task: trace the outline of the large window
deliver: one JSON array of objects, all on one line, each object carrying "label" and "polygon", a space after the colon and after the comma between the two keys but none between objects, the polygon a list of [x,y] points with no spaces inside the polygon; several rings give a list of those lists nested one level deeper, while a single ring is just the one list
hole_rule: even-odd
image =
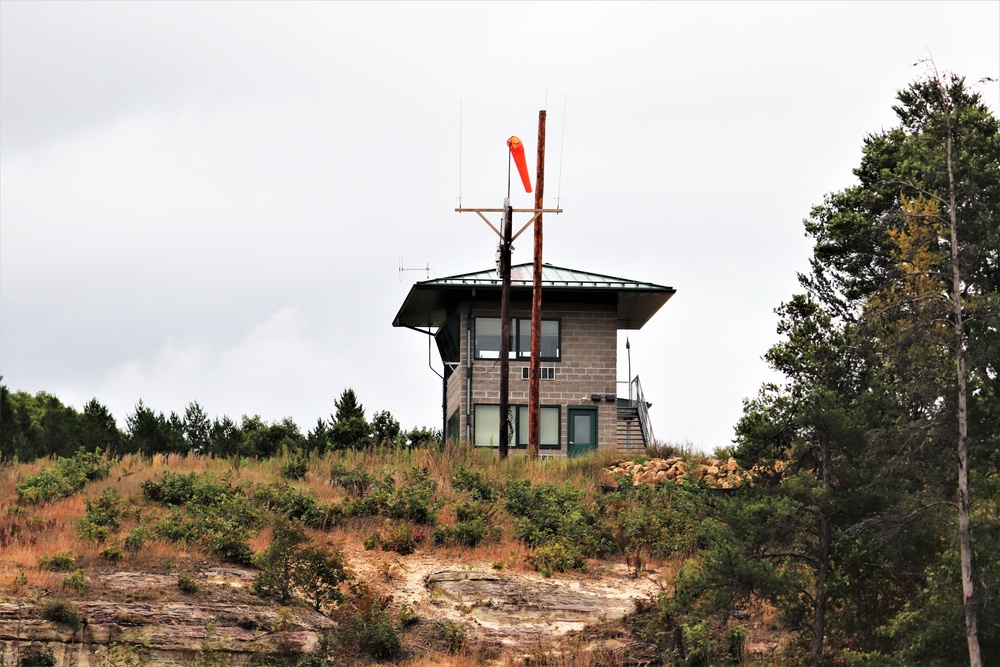
[{"label": "large window", "polygon": [[[475,445],[499,447],[499,405],[475,405]],[[540,406],[539,411],[539,449],[560,449],[560,406]],[[528,426],[529,417],[527,406],[511,406],[510,412],[513,419],[512,437],[509,445],[514,448],[526,449],[529,441]]]},{"label": "large window", "polygon": [[[475,336],[475,359],[499,359],[501,339],[501,318],[477,317]],[[509,358],[514,359],[529,359],[531,350],[531,318],[514,318],[511,323],[511,336]],[[542,319],[541,324],[541,361],[560,361],[560,319]]]}]

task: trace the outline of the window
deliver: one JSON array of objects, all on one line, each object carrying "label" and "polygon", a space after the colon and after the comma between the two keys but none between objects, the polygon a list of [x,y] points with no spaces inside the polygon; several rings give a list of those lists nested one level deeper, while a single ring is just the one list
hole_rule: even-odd
[{"label": "window", "polygon": [[[475,405],[475,446],[499,446],[499,405]],[[560,406],[540,406],[539,411],[539,449],[560,449]],[[528,428],[529,419],[527,406],[511,406],[510,412],[513,419],[513,436],[509,444],[513,448],[526,449],[529,441]]]},{"label": "window", "polygon": [[[492,317],[477,317],[475,327],[475,359],[499,359],[501,340],[501,319]],[[514,318],[511,323],[510,359],[529,359],[531,350],[531,318]],[[540,359],[548,361],[560,361],[560,319],[542,319],[541,324],[541,342]]]},{"label": "window", "polygon": [[501,322],[500,318],[477,317],[475,324],[475,359],[499,359],[501,343]]},{"label": "window", "polygon": [[[544,366],[540,368],[540,380],[554,380],[555,368],[551,366],[547,367]],[[522,380],[530,380],[530,367],[526,366],[522,368]]]},{"label": "window", "polygon": [[[541,319],[541,340],[540,359],[558,361],[560,357],[560,321],[555,319]],[[531,318],[517,318],[512,323],[513,337],[517,341],[516,352],[513,356],[526,359],[530,358],[531,348]]]}]

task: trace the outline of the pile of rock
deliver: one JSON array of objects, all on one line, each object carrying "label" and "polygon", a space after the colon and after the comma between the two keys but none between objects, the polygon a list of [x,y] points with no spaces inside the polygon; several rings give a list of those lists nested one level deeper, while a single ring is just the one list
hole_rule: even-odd
[{"label": "pile of rock", "polygon": [[658,486],[668,481],[678,483],[685,479],[701,480],[710,487],[725,489],[735,488],[744,483],[744,475],[733,457],[726,460],[708,458],[701,462],[689,461],[679,457],[665,459],[653,458],[643,463],[629,460],[620,460],[612,462],[606,469],[613,477],[630,477],[634,484],[644,484],[652,486]]}]

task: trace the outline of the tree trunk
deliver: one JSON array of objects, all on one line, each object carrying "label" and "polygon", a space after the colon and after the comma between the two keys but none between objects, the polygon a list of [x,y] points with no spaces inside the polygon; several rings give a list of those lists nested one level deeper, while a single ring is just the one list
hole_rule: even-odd
[{"label": "tree trunk", "polygon": [[978,637],[977,620],[972,571],[972,558],[970,520],[970,500],[968,484],[968,454],[967,435],[968,427],[966,375],[965,371],[963,310],[957,227],[956,191],[952,159],[952,150],[951,104],[944,86],[939,80],[939,86],[946,105],[946,116],[947,146],[946,161],[949,185],[949,213],[951,252],[952,284],[951,306],[953,311],[954,345],[957,378],[958,426],[958,440],[957,444],[959,463],[958,487],[959,495],[958,505],[961,573],[964,614],[970,663],[970,667],[982,667]]},{"label": "tree trunk", "polygon": [[820,538],[814,608],[813,631],[811,646],[814,667],[819,667],[822,655],[825,630],[825,617],[827,602],[827,583],[829,567],[830,537],[831,531],[829,493],[831,460],[829,445],[821,438],[822,470],[822,499],[820,505]]}]

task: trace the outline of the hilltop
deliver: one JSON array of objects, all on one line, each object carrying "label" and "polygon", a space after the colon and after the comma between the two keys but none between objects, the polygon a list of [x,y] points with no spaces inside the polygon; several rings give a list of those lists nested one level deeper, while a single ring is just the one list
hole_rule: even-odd
[{"label": "hilltop", "polygon": [[[681,564],[697,554],[702,514],[697,508],[715,493],[705,477],[658,487],[616,472],[623,464],[654,469],[661,460],[646,454],[633,464],[607,453],[571,460],[532,461],[518,456],[499,463],[490,452],[431,449],[349,451],[309,456],[291,453],[262,460],[186,455],[125,456],[112,459],[95,454],[6,464],[0,470],[0,635],[7,664],[247,664],[362,664],[382,660],[414,665],[519,664],[623,664],[656,659],[662,648],[656,634],[666,628],[656,602]],[[756,615],[746,612],[705,634],[735,661],[776,648]],[[695,470],[710,470],[713,462],[673,457]]]}]

